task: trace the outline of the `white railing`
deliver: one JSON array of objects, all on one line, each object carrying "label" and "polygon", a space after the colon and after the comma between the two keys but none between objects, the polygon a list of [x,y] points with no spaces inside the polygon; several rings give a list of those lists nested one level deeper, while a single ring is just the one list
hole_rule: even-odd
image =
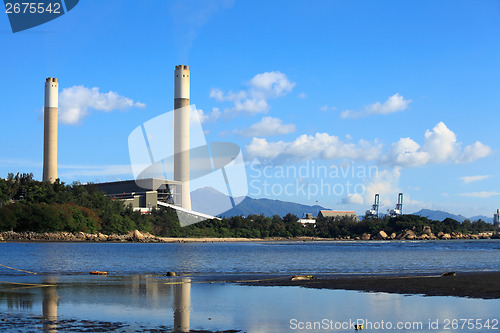
[{"label": "white railing", "polygon": [[175,210],[181,211],[185,213],[190,214],[194,216],[201,217],[207,219],[214,219],[221,220],[221,218],[220,218],[206,214],[183,208],[175,205],[162,202],[158,201],[157,204],[157,205],[171,208]]}]

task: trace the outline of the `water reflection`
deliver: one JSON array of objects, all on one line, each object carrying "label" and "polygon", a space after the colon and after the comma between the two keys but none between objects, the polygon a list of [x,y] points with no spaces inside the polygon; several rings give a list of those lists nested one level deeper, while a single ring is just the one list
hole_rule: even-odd
[{"label": "water reflection", "polygon": [[57,319],[58,303],[59,297],[55,283],[58,282],[54,279],[50,279],[45,281],[45,285],[54,284],[53,286],[46,286],[42,287],[42,294],[43,298],[42,302],[43,324],[43,328],[44,332],[51,333],[57,333]]},{"label": "water reflection", "polygon": [[191,282],[190,278],[180,278],[175,282],[174,287],[174,332],[190,332],[190,321],[191,299]]},{"label": "water reflection", "polygon": [[[16,278],[17,283],[24,282],[28,285],[0,284],[0,312],[6,321],[0,321],[0,331],[42,331],[46,333],[86,331],[91,332],[114,331],[118,332],[151,331],[188,332],[192,330],[202,330],[217,331],[235,329],[248,332],[290,332],[292,319],[298,322],[320,322],[324,319],[338,323],[361,320],[372,322],[421,322],[425,327],[418,332],[434,333],[440,331],[428,328],[429,321],[443,323],[444,318],[473,318],[498,319],[499,300],[487,300],[446,297],[407,296],[381,293],[366,293],[351,291],[310,289],[293,287],[261,287],[209,282],[198,277],[130,276],[98,276],[75,275],[71,276],[58,276],[57,280],[40,277]],[[353,329],[335,331],[347,333]],[[464,328],[453,332],[467,332]]]},{"label": "water reflection", "polygon": [[[142,275],[124,277],[102,276],[97,277],[79,276],[72,276],[46,277],[42,280],[36,278],[26,281],[26,285],[22,281],[0,284],[0,313],[5,312],[23,314],[46,333],[54,333],[65,331],[67,325],[78,325],[73,319],[79,318],[86,320],[93,318],[104,323],[111,320],[109,314],[115,317],[111,321],[122,322],[126,322],[134,315],[143,322],[169,327],[173,332],[189,332],[191,315],[191,279],[187,277],[166,278],[162,276]],[[39,312],[35,310],[41,308],[41,317]]]}]

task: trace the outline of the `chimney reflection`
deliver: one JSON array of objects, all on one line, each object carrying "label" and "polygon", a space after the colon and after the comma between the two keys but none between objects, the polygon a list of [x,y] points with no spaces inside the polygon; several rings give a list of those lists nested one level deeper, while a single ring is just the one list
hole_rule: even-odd
[{"label": "chimney reflection", "polygon": [[[54,284],[54,286],[43,287],[42,290],[43,300],[42,304],[43,320],[43,331],[49,333],[57,333],[57,313],[58,301],[59,297],[57,292],[57,288]],[[53,284],[57,281],[53,280],[47,280],[46,283],[49,284]]]},{"label": "chimney reflection", "polygon": [[174,292],[174,332],[190,332],[190,307],[191,278],[182,278],[177,280],[173,286]]}]

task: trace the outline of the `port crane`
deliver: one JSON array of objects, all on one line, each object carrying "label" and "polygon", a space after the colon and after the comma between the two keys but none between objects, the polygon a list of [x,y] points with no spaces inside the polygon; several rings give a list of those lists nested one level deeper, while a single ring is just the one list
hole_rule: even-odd
[{"label": "port crane", "polygon": [[373,218],[378,218],[379,208],[379,193],[375,194],[375,199],[374,204],[373,204],[371,209],[366,211],[365,213],[366,217]]},{"label": "port crane", "polygon": [[400,215],[402,215],[403,211],[403,193],[399,193],[398,196],[398,202],[395,207],[395,209],[388,210],[389,214],[390,217],[394,217]]}]

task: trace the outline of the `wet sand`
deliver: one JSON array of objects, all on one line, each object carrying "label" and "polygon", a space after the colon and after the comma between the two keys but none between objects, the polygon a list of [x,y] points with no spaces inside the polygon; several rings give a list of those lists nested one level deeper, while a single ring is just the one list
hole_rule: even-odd
[{"label": "wet sand", "polygon": [[404,294],[420,294],[428,296],[451,296],[490,299],[500,299],[500,272],[491,272],[463,273],[457,272],[456,276],[361,276],[339,277],[320,277],[312,280],[292,281],[290,277],[274,280],[245,283],[247,285],[274,286],[300,286],[309,288],[326,289],[334,289],[355,290],[371,292],[382,292]]}]

